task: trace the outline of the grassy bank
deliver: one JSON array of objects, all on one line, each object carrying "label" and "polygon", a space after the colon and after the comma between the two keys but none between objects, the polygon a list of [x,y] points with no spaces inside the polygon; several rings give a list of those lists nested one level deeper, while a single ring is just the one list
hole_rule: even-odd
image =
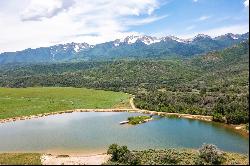
[{"label": "grassy bank", "polygon": [[108,108],[116,107],[129,106],[129,95],[121,92],[116,92],[97,90],[82,88],[19,88],[21,89],[13,88],[0,88],[0,119],[10,118],[14,117],[27,116],[45,113],[75,109]]},{"label": "grassy bank", "polygon": [[4,154],[0,154],[0,165],[41,165],[41,161],[40,159],[41,155],[39,154],[28,153],[20,154],[10,154],[6,153]]}]

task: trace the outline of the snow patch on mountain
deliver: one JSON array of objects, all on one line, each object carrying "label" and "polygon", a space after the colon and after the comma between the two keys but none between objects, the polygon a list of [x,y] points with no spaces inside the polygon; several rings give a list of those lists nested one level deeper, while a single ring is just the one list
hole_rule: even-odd
[{"label": "snow patch on mountain", "polygon": [[128,44],[134,44],[139,38],[139,36],[135,36],[131,35],[133,36],[129,36],[124,39],[124,42]]},{"label": "snow patch on mountain", "polygon": [[169,36],[161,38],[161,41],[167,42],[168,41],[175,41],[179,43],[187,43],[191,42],[191,39],[181,39],[177,37],[173,36]]},{"label": "snow patch on mountain", "polygon": [[77,52],[79,52],[80,48],[78,45],[75,45],[74,51]]},{"label": "snow patch on mountain", "polygon": [[149,45],[160,42],[161,40],[155,37],[148,36],[144,36],[139,39],[139,40],[144,43],[144,44]]},{"label": "snow patch on mountain", "polygon": [[160,42],[162,40],[155,37],[147,36],[138,36],[130,35],[132,36],[127,36],[127,37],[122,39],[118,39],[114,41],[114,46],[117,47],[121,45],[122,44],[129,44],[129,45],[139,42],[141,42],[147,45],[149,45]]}]

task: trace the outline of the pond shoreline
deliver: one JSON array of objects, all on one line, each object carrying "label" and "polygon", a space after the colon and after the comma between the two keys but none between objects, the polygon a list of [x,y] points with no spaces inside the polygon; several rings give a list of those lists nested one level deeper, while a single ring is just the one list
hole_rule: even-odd
[{"label": "pond shoreline", "polygon": [[[2,119],[0,119],[0,124],[2,123],[6,123],[20,121],[26,120],[33,119],[50,116],[55,115],[71,113],[78,112],[120,112],[137,113],[154,115],[159,116],[164,116],[169,117],[173,116],[178,118],[182,118],[198,120],[210,122],[213,122],[213,117],[211,116],[198,115],[186,114],[175,113],[159,112],[146,110],[136,109],[73,109],[75,110],[70,110],[53,112],[40,114],[36,115],[26,116],[17,117]],[[249,137],[249,131],[245,129],[244,130],[244,125],[232,125],[220,123],[222,125],[235,130],[235,131]]]},{"label": "pond shoreline", "polygon": [[160,112],[144,110],[136,109],[73,109],[75,110],[70,110],[53,112],[40,114],[36,115],[26,116],[17,117],[2,119],[0,119],[0,123],[5,123],[19,121],[32,119],[49,116],[54,115],[64,114],[78,112],[122,112],[137,113],[148,114],[152,115],[165,116],[175,116],[180,118],[184,118],[200,120],[207,121],[212,121],[212,116],[195,115],[187,114],[172,113]]}]

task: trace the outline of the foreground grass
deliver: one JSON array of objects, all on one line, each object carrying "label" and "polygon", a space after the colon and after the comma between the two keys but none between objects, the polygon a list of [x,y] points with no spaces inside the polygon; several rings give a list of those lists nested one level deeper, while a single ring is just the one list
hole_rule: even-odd
[{"label": "foreground grass", "polygon": [[27,153],[21,154],[10,154],[6,153],[4,154],[0,154],[0,165],[41,165],[41,161],[40,159],[41,155],[39,154],[28,153],[26,154]]},{"label": "foreground grass", "polygon": [[48,113],[52,112],[68,110],[73,109],[78,109],[107,108],[111,108],[115,106],[119,105],[119,103],[129,103],[129,95],[121,92],[116,92],[97,90],[81,88],[19,88],[21,89],[13,88],[0,88],[0,119],[10,118],[14,117],[34,115],[42,113]]},{"label": "foreground grass", "polygon": [[[187,165],[197,165],[198,152],[197,150],[187,149],[170,149],[166,150],[151,150],[136,152],[138,156],[142,159],[142,164],[145,165],[154,165],[161,164],[166,165],[170,164]],[[247,165],[249,164],[248,157],[244,155],[235,153],[231,153],[225,152],[224,156],[226,160],[221,164],[224,165]]]},{"label": "foreground grass", "polygon": [[[112,161],[112,158],[102,165],[197,165],[197,161],[199,161],[199,154],[198,150],[190,149],[173,149],[159,150],[155,150],[149,149],[151,150],[137,151],[131,151],[129,154],[131,155],[124,155],[128,149],[121,147],[118,154],[119,160],[123,159],[123,161]],[[31,153],[5,153],[0,155],[0,165],[42,165],[41,160],[41,154]],[[248,156],[242,154],[223,152],[223,157],[224,159],[221,165],[249,165],[249,161]],[[199,163],[201,164],[210,165],[209,163]],[[69,157],[67,155],[60,157]]]},{"label": "foreground grass", "polygon": [[[103,165],[249,165],[249,161],[248,156],[241,154],[236,153],[224,152],[220,150],[214,145],[205,145],[200,149],[175,149],[155,150],[149,149],[151,150],[135,151],[131,151],[125,146],[120,146],[116,144],[111,144],[107,152],[112,157]],[[211,149],[212,146],[212,151]]]}]

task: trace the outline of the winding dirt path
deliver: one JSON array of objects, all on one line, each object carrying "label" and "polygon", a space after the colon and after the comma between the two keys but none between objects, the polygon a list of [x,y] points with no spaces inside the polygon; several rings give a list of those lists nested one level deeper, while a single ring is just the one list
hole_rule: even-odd
[{"label": "winding dirt path", "polygon": [[138,109],[137,109],[134,103],[134,99],[135,97],[134,96],[130,98],[130,102],[131,108],[135,110],[140,110]]}]

